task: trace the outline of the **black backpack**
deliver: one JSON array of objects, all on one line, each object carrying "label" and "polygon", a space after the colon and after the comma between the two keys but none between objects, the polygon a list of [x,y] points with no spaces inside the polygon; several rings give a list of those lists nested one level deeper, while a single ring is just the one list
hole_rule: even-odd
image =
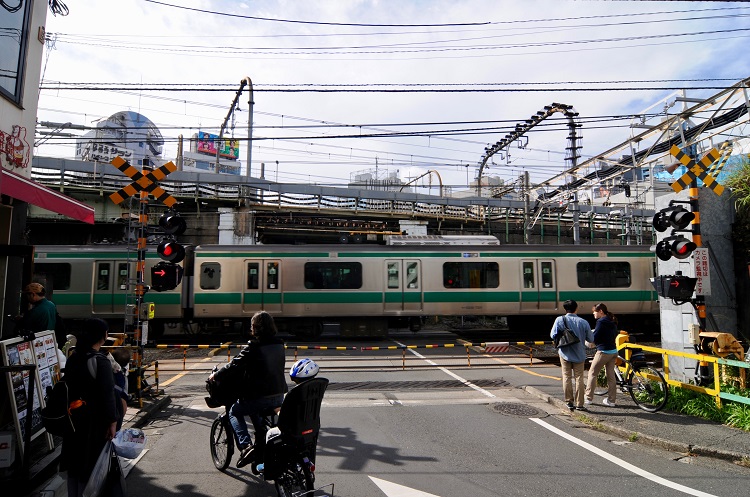
[{"label": "black backpack", "polygon": [[[50,434],[60,436],[70,435],[76,431],[76,426],[82,426],[89,412],[85,401],[80,394],[74,394],[64,376],[53,386],[46,389],[45,406],[40,413],[43,426]],[[92,353],[87,356],[88,369],[94,379],[96,378],[96,360]]]}]

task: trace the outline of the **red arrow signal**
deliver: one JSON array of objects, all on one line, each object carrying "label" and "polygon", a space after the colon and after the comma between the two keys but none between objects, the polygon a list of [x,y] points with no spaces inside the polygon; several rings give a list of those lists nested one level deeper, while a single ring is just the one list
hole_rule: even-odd
[{"label": "red arrow signal", "polygon": [[679,287],[680,284],[679,281],[675,280],[670,282],[670,286]]},{"label": "red arrow signal", "polygon": [[164,277],[166,273],[164,269],[163,269],[159,271],[154,271],[153,274],[156,275],[163,277]]}]

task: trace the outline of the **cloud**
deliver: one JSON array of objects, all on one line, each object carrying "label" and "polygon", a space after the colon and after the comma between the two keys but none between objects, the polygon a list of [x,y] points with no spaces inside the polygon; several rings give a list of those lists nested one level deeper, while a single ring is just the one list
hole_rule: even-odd
[{"label": "cloud", "polygon": [[[658,86],[730,85],[748,74],[748,62],[741,57],[749,32],[743,30],[750,5],[687,2],[683,3],[534,1],[530,2],[464,1],[260,1],[256,2],[208,1],[170,2],[185,7],[245,16],[311,23],[285,22],[216,15],[136,0],[122,0],[116,3],[81,0],[71,4],[68,17],[48,17],[47,32],[58,37],[44,69],[45,85],[56,81],[132,85],[129,91],[43,90],[40,97],[39,120],[89,125],[120,110],[136,110],[155,122],[167,140],[165,160],[176,154],[176,137],[201,130],[217,133],[242,78],[249,75],[255,85],[253,170],[279,160],[279,181],[347,182],[353,172],[375,167],[403,171],[438,169],[445,183],[465,188],[468,163],[472,180],[486,145],[501,139],[509,129],[554,101],[574,105],[583,122],[583,156],[592,156],[625,140],[629,136],[628,121],[590,123],[591,117],[635,114],[673,91],[614,91],[617,86],[640,88],[652,85],[638,81],[728,78],[732,81],[654,83]],[[536,183],[565,169],[566,123],[563,118],[556,127],[540,126],[528,135],[527,148],[510,147],[510,157],[496,157],[488,172],[511,180],[527,169]],[[360,85],[359,90],[398,90],[410,85],[444,84],[444,88],[465,89],[477,85],[538,82],[515,92],[291,92],[279,85]],[[196,85],[225,84],[225,91],[149,91],[145,87],[158,83]],[[387,132],[433,132],[430,136],[339,139],[321,137]],[[73,157],[74,147],[49,141],[36,154]],[[235,137],[246,137],[247,95],[241,97],[234,130]],[[497,129],[442,137],[442,131],[487,127]],[[341,26],[315,23],[411,24],[416,26]],[[707,96],[716,90],[690,91],[691,96]],[[489,23],[470,26],[460,23]]]}]

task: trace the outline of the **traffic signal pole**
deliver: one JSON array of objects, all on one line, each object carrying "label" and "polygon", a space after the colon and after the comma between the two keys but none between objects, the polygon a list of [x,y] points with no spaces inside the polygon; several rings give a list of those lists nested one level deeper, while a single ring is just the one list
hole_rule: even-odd
[{"label": "traffic signal pole", "polygon": [[[699,199],[699,191],[697,181],[697,177],[690,182],[689,194],[691,210],[695,217],[692,223],[692,240],[698,248],[702,246],[702,242],[700,222]],[[695,310],[699,325],[699,336],[706,331],[707,318],[705,296],[696,294],[695,298],[691,301]],[[697,377],[701,379],[709,377],[709,364],[707,361],[699,360],[698,365]],[[697,353],[702,353],[700,344],[693,346]],[[703,384],[703,381],[698,382]]]},{"label": "traffic signal pole", "polygon": [[[148,198],[149,192],[142,189],[139,193],[139,231],[137,245],[136,276],[136,283],[135,294],[136,300],[132,318],[134,328],[133,333],[135,347],[133,357],[137,369],[136,380],[136,389],[139,407],[143,407],[142,384],[142,376],[143,350],[141,342],[142,325],[140,311],[144,301],[144,297],[149,288],[145,284],[145,268],[147,247],[148,227],[148,209],[149,205]],[[142,172],[144,178],[150,169],[144,168]]]}]

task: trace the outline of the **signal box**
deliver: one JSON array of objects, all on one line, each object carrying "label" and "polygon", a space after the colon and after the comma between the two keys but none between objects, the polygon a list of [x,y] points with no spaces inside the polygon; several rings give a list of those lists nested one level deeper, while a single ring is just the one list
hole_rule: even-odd
[{"label": "signal box", "polygon": [[660,297],[672,299],[678,301],[689,301],[693,294],[697,282],[697,278],[693,278],[679,274],[674,275],[660,275],[650,280],[656,291]]}]

